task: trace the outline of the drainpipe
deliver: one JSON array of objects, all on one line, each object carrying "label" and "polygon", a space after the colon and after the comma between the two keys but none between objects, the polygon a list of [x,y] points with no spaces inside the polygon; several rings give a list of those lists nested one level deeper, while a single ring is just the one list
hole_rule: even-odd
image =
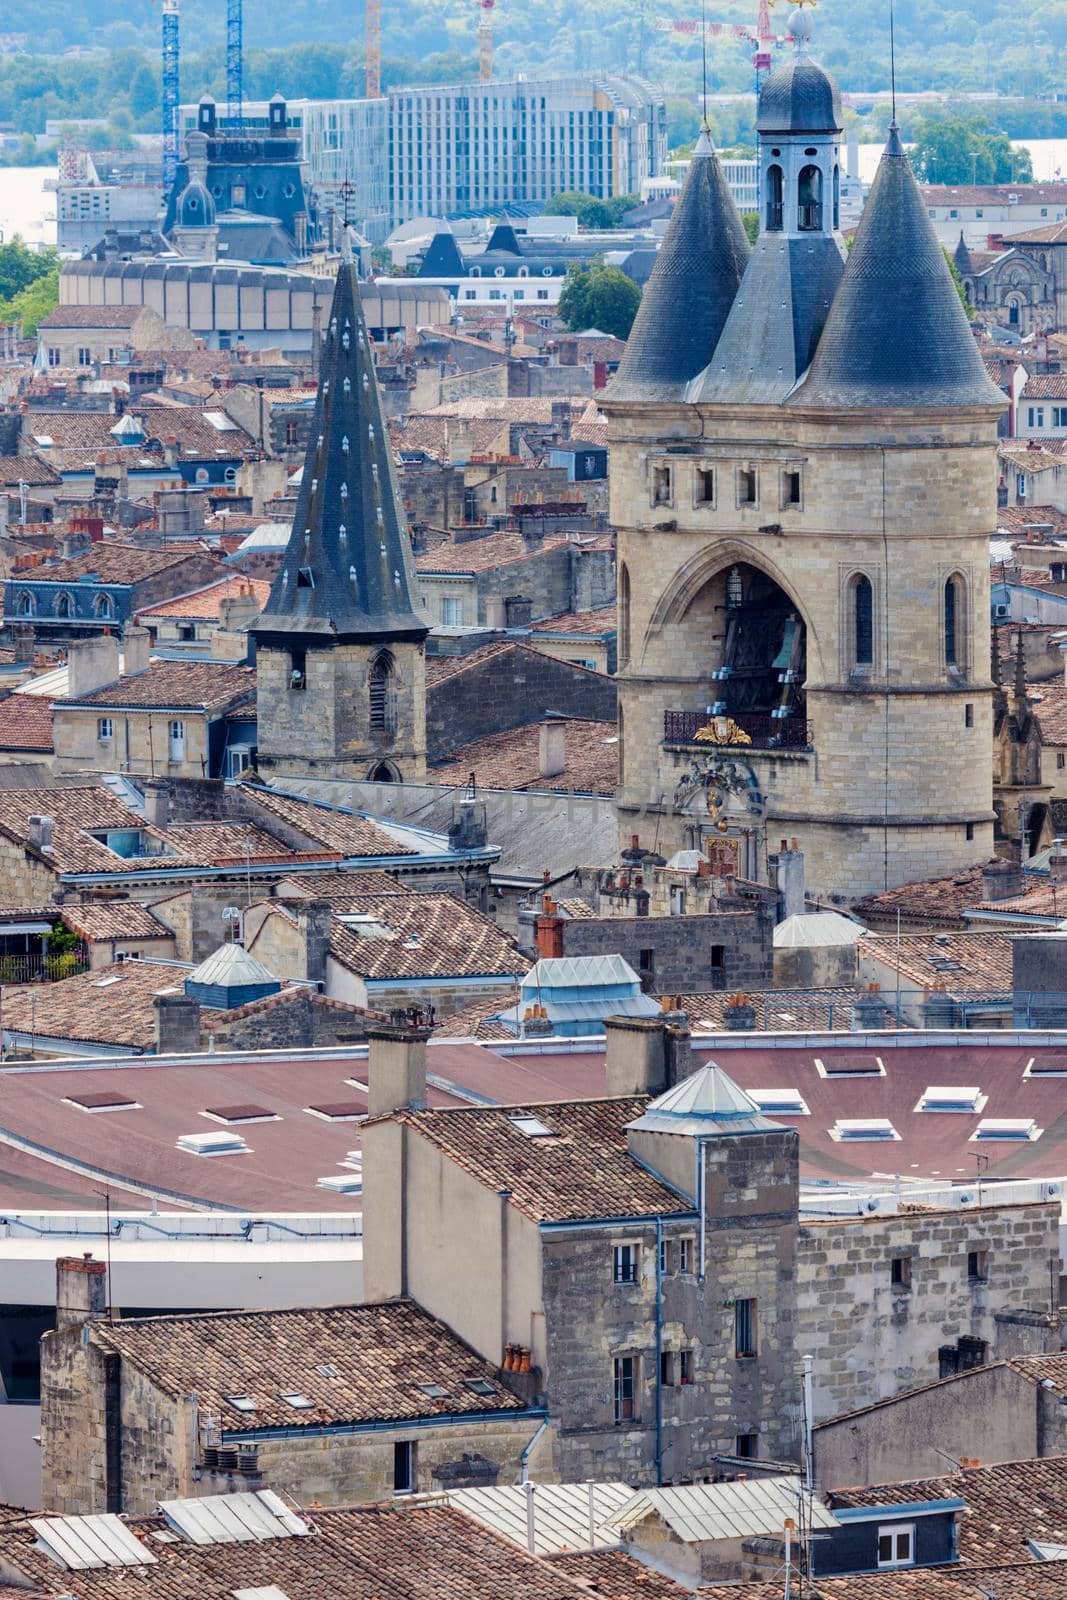
[{"label": "drainpipe", "polygon": [[704,1140],[698,1137],[696,1144],[697,1171],[696,1176],[697,1202],[699,1214],[699,1246],[698,1283],[703,1286],[706,1275],[705,1259],[706,1247],[705,1184]]},{"label": "drainpipe", "polygon": [[528,1464],[530,1456],[549,1424],[549,1420],[546,1416],[539,1424],[535,1432],[520,1456],[520,1485],[525,1486],[528,1482]]},{"label": "drainpipe", "polygon": [[814,1487],[812,1422],[813,1394],[812,1385],[813,1359],[810,1354],[806,1354],[803,1359],[804,1370],[803,1383],[804,1407],[805,1482],[806,1489],[810,1493]]},{"label": "drainpipe", "polygon": [[656,1363],[655,1372],[656,1394],[656,1482],[658,1487],[663,1485],[663,1406],[662,1383],[663,1319],[662,1281],[662,1217],[657,1215],[656,1222]]}]

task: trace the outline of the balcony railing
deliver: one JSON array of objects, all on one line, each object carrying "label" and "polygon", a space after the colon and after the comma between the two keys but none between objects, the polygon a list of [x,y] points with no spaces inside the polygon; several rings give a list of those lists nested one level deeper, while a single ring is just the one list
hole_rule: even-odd
[{"label": "balcony railing", "polygon": [[674,711],[664,712],[664,742],[684,744],[696,742],[713,747],[731,747],[729,743],[721,744],[716,739],[696,740],[697,732],[715,723],[732,724],[749,737],[747,745],[740,741],[732,747],[737,748],[807,750],[811,748],[812,726],[806,719],[794,716],[779,718],[764,714],[738,712],[719,718],[713,717],[706,712]]},{"label": "balcony railing", "polygon": [[766,231],[782,231],[783,225],[783,203],[779,201],[768,201],[766,208]]}]

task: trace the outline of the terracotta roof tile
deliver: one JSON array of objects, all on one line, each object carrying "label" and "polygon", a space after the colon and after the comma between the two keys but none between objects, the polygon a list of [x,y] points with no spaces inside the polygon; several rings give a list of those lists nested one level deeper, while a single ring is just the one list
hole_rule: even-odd
[{"label": "terracotta roof tile", "polygon": [[[648,1097],[635,1097],[517,1106],[398,1112],[395,1117],[432,1142],[492,1192],[508,1189],[511,1204],[534,1221],[564,1221],[604,1217],[688,1213],[693,1207],[633,1159],[627,1148],[625,1126],[644,1111]],[[509,1119],[518,1115],[536,1118],[550,1130],[552,1136],[531,1138],[517,1129]]]},{"label": "terracotta roof tile", "polygon": [[70,583],[93,575],[91,581],[112,584],[136,584],[174,567],[179,567],[193,557],[203,557],[206,553],[200,545],[164,546],[157,548],[145,548],[118,541],[105,540],[92,544],[88,550],[76,556],[34,571],[34,581]]},{"label": "terracotta roof tile", "polygon": [[589,1551],[552,1557],[552,1565],[567,1575],[593,1586],[593,1593],[603,1600],[684,1600],[692,1591],[648,1566],[623,1550]]},{"label": "terracotta roof tile", "polygon": [[67,926],[90,942],[104,942],[116,939],[169,939],[173,937],[171,930],[147,907],[128,900],[89,902],[53,908],[53,914]]},{"label": "terracotta roof tile", "polygon": [[[57,448],[91,448],[95,451],[107,450],[117,446],[121,442],[112,431],[120,420],[112,412],[80,411],[71,408],[51,411],[35,409],[27,413],[23,422],[23,448],[34,447],[40,441],[48,440]],[[40,443],[39,448],[48,451],[49,445]]]},{"label": "terracotta roof tile", "polygon": [[88,328],[115,329],[132,328],[145,312],[145,305],[61,305],[38,324],[39,328],[46,329]]},{"label": "terracotta roof tile", "polygon": [[533,546],[527,545],[518,532],[501,531],[487,534],[483,537],[439,545],[416,558],[416,569],[421,574],[475,574],[515,565],[567,547],[568,541],[564,536],[550,536]]},{"label": "terracotta roof tile", "polygon": [[166,837],[183,856],[200,863],[211,864],[249,858],[252,862],[292,858],[297,863],[300,857],[280,839],[254,823],[179,823],[168,826]]},{"label": "terracotta roof tile", "polygon": [[950,990],[1010,992],[1012,988],[1012,939],[1009,934],[970,931],[962,932],[954,931],[936,934],[910,933],[897,937],[891,933],[866,935],[856,945],[859,958],[875,958],[883,965],[898,970],[912,986],[929,987],[942,983]]},{"label": "terracotta roof tile", "polygon": [[451,1014],[436,1026],[434,1032],[437,1037],[461,1039],[472,1038],[480,1040],[513,1040],[515,1036],[504,1024],[490,1019],[517,1002],[519,993],[517,988],[507,994],[475,1002]]},{"label": "terracotta roof tile", "polygon": [[288,874],[284,881],[286,898],[293,890],[302,898],[340,903],[346,902],[356,897],[372,895],[376,896],[411,893],[409,887],[393,878],[390,874],[372,869],[367,871],[299,873]]},{"label": "terracotta roof tile", "polygon": [[1051,682],[1028,686],[1027,696],[1033,708],[1041,733],[1042,743],[1047,746],[1058,746],[1067,745],[1067,684]]},{"label": "terracotta roof tile", "polygon": [[414,848],[400,843],[383,829],[357,814],[347,814],[323,804],[245,783],[241,788],[256,807],[299,831],[327,851],[337,851],[348,857],[401,856],[417,854]]},{"label": "terracotta roof tile", "polygon": [[[449,460],[452,443],[457,437],[455,427],[450,428],[446,418],[435,416],[417,415],[407,419],[404,425],[390,424],[390,432],[394,451],[420,451],[443,464]],[[463,432],[464,452],[479,457],[508,454],[510,441],[507,423],[501,420],[468,422]]]},{"label": "terracotta roof tile", "polygon": [[1067,514],[1053,506],[1025,504],[998,508],[997,515],[997,528],[1002,528],[1014,533],[1023,533],[1028,526],[1039,524],[1051,525],[1054,534],[1067,532]]},{"label": "terracotta roof tile", "polygon": [[12,457],[0,455],[0,484],[8,488],[17,486],[20,481],[25,481],[32,487],[54,486],[60,483],[60,476],[53,467],[35,455],[17,456]]},{"label": "terracotta roof tile", "polygon": [[461,655],[429,655],[426,659],[426,682],[428,687],[435,686],[472,668],[518,648],[513,641],[498,640]]},{"label": "terracotta roof tile", "polygon": [[145,607],[138,614],[138,618],[186,618],[200,620],[219,620],[223,602],[252,592],[262,608],[270,592],[270,582],[234,575],[181,596]]},{"label": "terracotta roof tile", "polygon": [[[54,819],[52,851],[44,857],[60,873],[118,872],[136,870],[144,859],[120,857],[92,835],[109,831],[136,831],[145,836],[161,851],[169,850],[167,835],[149,825],[102,786],[38,789],[4,789],[0,821],[0,833],[22,844],[28,843],[30,816],[39,815]],[[176,865],[181,863],[181,856],[175,856]]]},{"label": "terracotta roof tile", "polygon": [[[817,1580],[816,1591],[821,1600],[1061,1600],[1067,1589],[1067,1562],[1035,1563],[987,1568],[921,1568],[906,1572],[861,1574]],[[702,1587],[699,1591],[700,1600],[781,1600],[782,1584],[778,1583],[747,1583]]]},{"label": "terracotta roof tile", "polygon": [[981,866],[973,866],[951,877],[907,884],[863,898],[852,905],[852,913],[860,920],[884,926],[900,912],[903,920],[928,922],[937,928],[949,928],[960,923],[962,912],[981,901],[984,892]]},{"label": "terracotta roof tile", "polygon": [[247,666],[216,662],[184,660],[155,660],[145,671],[119,680],[82,696],[56,700],[55,705],[60,709],[85,706],[100,707],[186,708],[215,712],[251,699],[255,692],[255,670]]},{"label": "terracotta roof tile", "polygon": [[346,905],[348,914],[371,917],[393,937],[368,937],[340,920],[341,910],[332,922],[330,948],[336,962],[369,980],[467,976],[507,977],[526,971],[531,963],[493,921],[449,893],[353,897]]},{"label": "terracotta roof tile", "polygon": [[617,613],[615,605],[592,610],[566,613],[537,622],[533,627],[533,633],[579,635],[615,632],[617,628]]},{"label": "terracotta roof tile", "polygon": [[433,782],[450,786],[465,786],[472,770],[480,787],[495,789],[565,791],[614,795],[618,781],[618,737],[615,723],[568,719],[564,725],[565,766],[562,772],[550,778],[541,776],[539,723],[489,736],[453,751],[449,763],[431,768],[428,775]]},{"label": "terracotta roof tile", "polygon": [[47,984],[8,985],[4,990],[4,1028],[18,1033],[85,1044],[103,1044],[138,1050],[155,1049],[155,995],[180,990],[189,968],[130,960]]},{"label": "terracotta roof tile", "polygon": [[0,750],[25,750],[50,753],[54,750],[52,703],[44,696],[15,693],[0,702]]},{"label": "terracotta roof tile", "polygon": [[[495,1368],[413,1301],[403,1299],[374,1304],[271,1311],[236,1312],[129,1319],[96,1329],[97,1338],[175,1399],[195,1388],[200,1408],[220,1416],[224,1434],[268,1427],[292,1427],[419,1418],[440,1409],[417,1386],[437,1383],[449,1392],[442,1409],[457,1414],[523,1410],[525,1404],[499,1381]],[[314,1403],[311,1409],[296,1409],[282,1399],[279,1391],[303,1394]],[[256,1407],[246,1414],[227,1402],[234,1395],[248,1396]],[[491,1395],[478,1395],[468,1385],[471,1380],[490,1385]],[[321,1366],[335,1367],[338,1376],[323,1376]]]},{"label": "terracotta roof tile", "polygon": [[1026,399],[1051,398],[1067,398],[1067,373],[1052,373],[1050,374],[1033,374],[1028,377],[1023,388],[1021,398]]},{"label": "terracotta roof tile", "polygon": [[197,406],[141,406],[137,411],[147,439],[158,439],[163,443],[175,439],[184,457],[213,459],[217,458],[232,459],[255,453],[257,448],[251,436],[235,424],[227,428],[217,428]]}]

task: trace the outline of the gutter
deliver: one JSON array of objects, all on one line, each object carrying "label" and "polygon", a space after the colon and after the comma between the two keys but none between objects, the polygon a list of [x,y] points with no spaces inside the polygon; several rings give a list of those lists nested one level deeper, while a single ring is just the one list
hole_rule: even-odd
[{"label": "gutter", "polygon": [[[467,852],[443,852],[435,856],[422,858],[405,855],[393,857],[350,858],[321,863],[292,863],[289,867],[275,858],[268,866],[258,866],[252,860],[251,871],[254,876],[276,876],[287,871],[305,874],[316,871],[371,870],[393,868],[436,870],[442,866],[463,865],[484,861],[489,864],[499,859],[502,848],[493,847],[482,850]],[[232,875],[244,880],[249,872],[243,862],[222,867],[186,865],[138,870],[134,872],[59,873],[60,882],[74,884],[123,884],[158,881],[161,877],[173,882],[195,881]],[[160,856],[160,862],[165,863],[172,858]]]},{"label": "gutter", "polygon": [[546,1408],[530,1408],[519,1406],[513,1409],[456,1413],[444,1413],[440,1415],[320,1425],[294,1426],[245,1430],[222,1430],[221,1443],[234,1445],[315,1437],[350,1436],[354,1434],[392,1432],[398,1429],[431,1429],[439,1427],[466,1426],[481,1422],[511,1421],[523,1418],[541,1418],[543,1426],[547,1426],[548,1414]]},{"label": "gutter", "polygon": [[533,1451],[549,1424],[547,1413],[539,1424],[533,1435],[523,1450],[520,1456],[520,1472],[519,1483],[524,1486],[528,1481],[528,1462]]},{"label": "gutter", "polygon": [[696,1221],[699,1215],[695,1209],[666,1214],[650,1213],[642,1215],[620,1216],[558,1221],[546,1220],[538,1224],[540,1232],[560,1232],[568,1230],[601,1229],[607,1226],[639,1226],[650,1227],[657,1224]]}]

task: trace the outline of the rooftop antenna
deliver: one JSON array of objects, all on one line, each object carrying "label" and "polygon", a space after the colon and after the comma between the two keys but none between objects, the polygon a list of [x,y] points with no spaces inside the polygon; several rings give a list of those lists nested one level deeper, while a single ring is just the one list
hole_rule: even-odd
[{"label": "rooftop antenna", "polygon": [[702,125],[704,130],[708,130],[707,97],[708,93],[707,52],[706,0],[701,0],[701,36],[702,58]]},{"label": "rooftop antenna", "polygon": [[892,124],[895,128],[897,123],[896,106],[895,46],[895,11],[894,0],[889,0],[890,44],[891,88],[891,112]]}]

